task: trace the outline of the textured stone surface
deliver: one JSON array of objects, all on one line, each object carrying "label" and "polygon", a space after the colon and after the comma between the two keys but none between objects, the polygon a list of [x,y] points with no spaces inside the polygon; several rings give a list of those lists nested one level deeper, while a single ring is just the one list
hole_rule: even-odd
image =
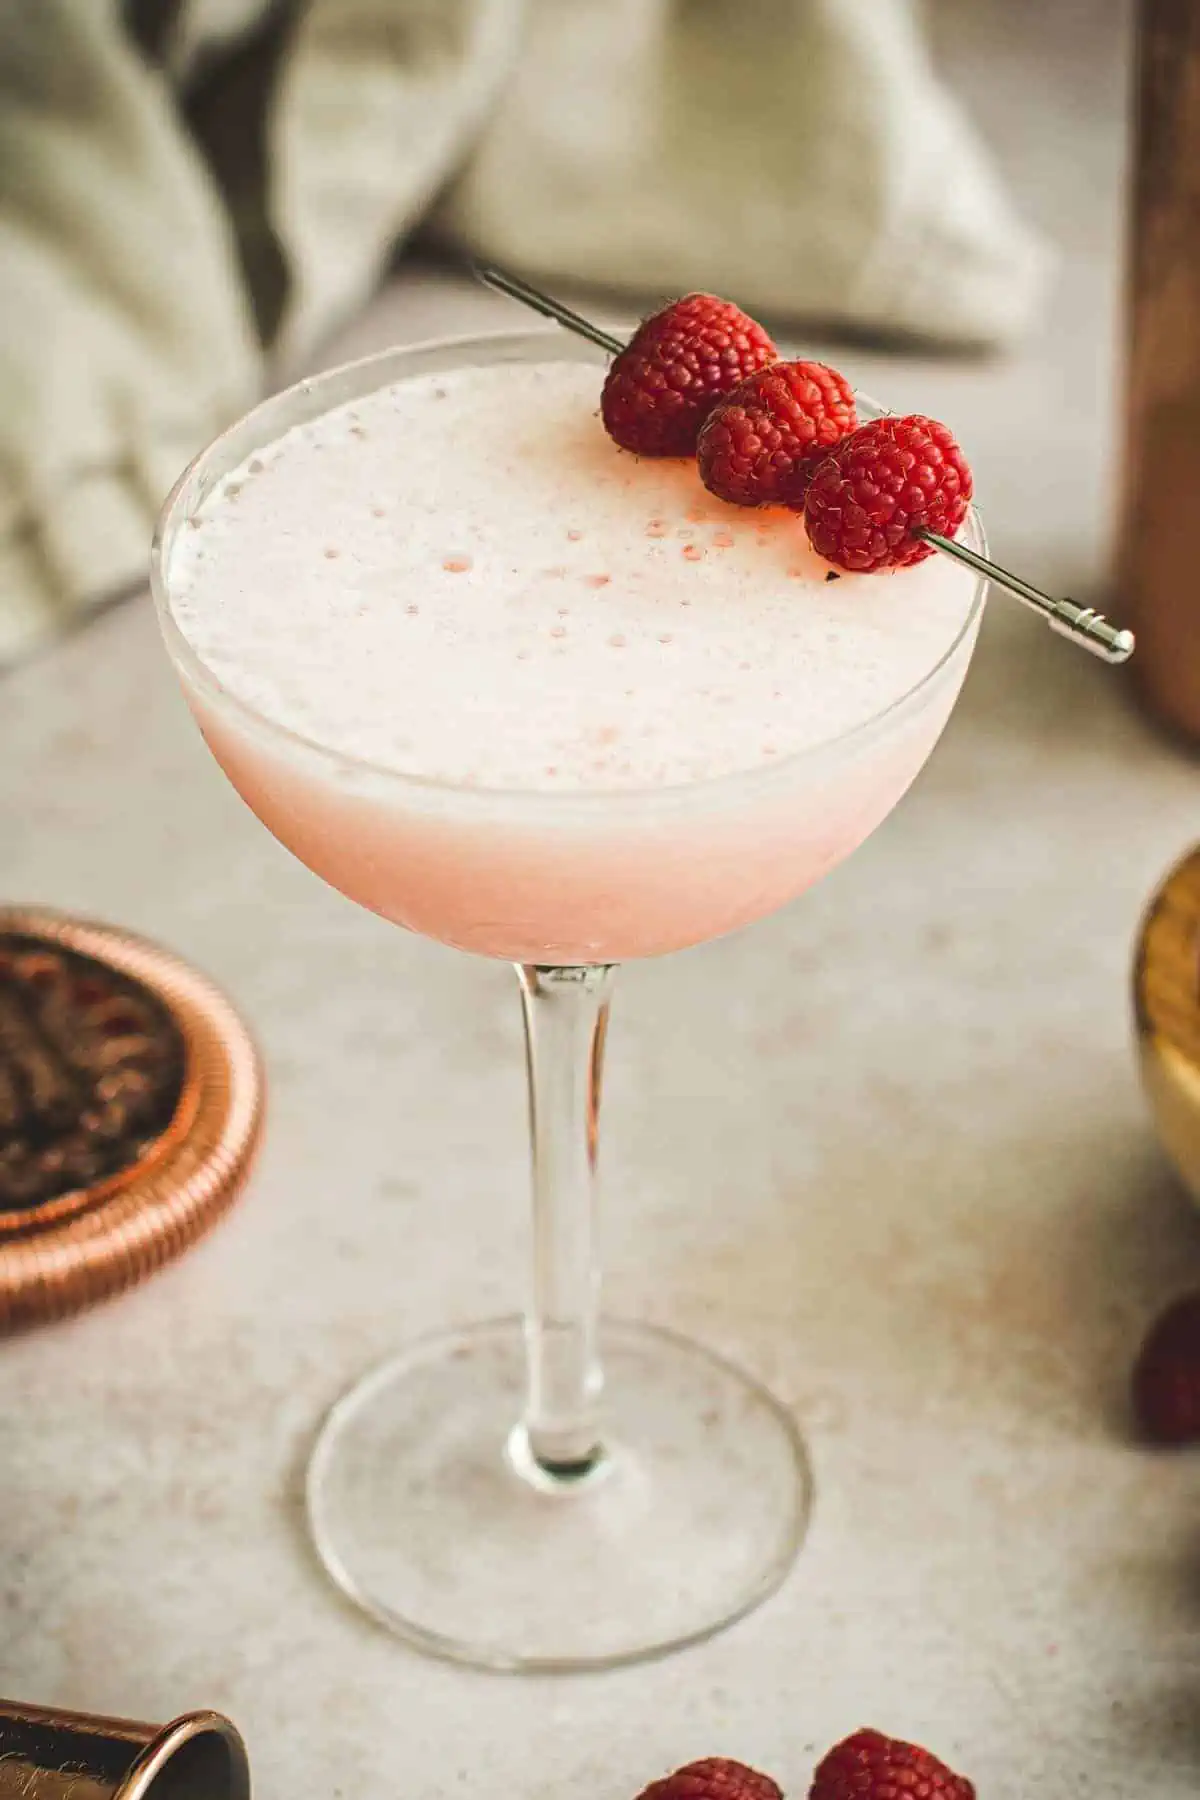
[{"label": "textured stone surface", "polygon": [[[1200,829],[1195,769],[1125,707],[1120,682],[998,599],[958,716],[918,788],[860,855],[787,913],[729,941],[625,973],[614,1020],[607,1127],[609,1293],[615,1306],[700,1332],[774,1383],[809,1425],[818,1467],[818,1513],[803,1563],[779,1599],[720,1640],[649,1669],[556,1683],[477,1677],[417,1660],[343,1608],[314,1567],[301,1530],[297,1476],[321,1410],[360,1369],[414,1332],[510,1308],[520,1288],[524,1161],[517,1004],[508,972],[402,936],[326,891],[267,838],[210,764],[171,682],[146,601],[126,606],[0,687],[0,865],[6,897],[82,908],[155,935],[221,979],[262,1036],[273,1082],[269,1143],[252,1193],[210,1242],[143,1290],[83,1320],[0,1346],[0,1692],[159,1719],[194,1703],[227,1707],[247,1731],[262,1795],[588,1796],[618,1800],[681,1759],[719,1751],[764,1765],[802,1792],[817,1749],[863,1722],[928,1740],[996,1800],[1038,1795],[1185,1800],[1200,1774],[1196,1463],[1146,1455],[1125,1441],[1124,1374],[1146,1315],[1200,1271],[1200,1229],[1161,1165],[1134,1082],[1126,998],[1129,947],[1148,888]],[[996,551],[1050,584],[1086,594],[1106,548],[1119,97],[1114,7],[1103,7],[1079,81],[976,19],[950,47],[1010,142],[1013,167],[1071,252],[1048,330],[1015,363],[983,367],[850,352],[849,373],[891,402],[948,416],[972,453]],[[506,316],[490,297],[407,276],[339,350]],[[1070,56],[1071,34],[1022,4],[1024,24]]]}]

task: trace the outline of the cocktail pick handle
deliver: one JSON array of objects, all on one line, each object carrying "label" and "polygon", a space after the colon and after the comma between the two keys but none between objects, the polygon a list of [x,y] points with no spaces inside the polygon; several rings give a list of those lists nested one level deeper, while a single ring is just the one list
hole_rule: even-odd
[{"label": "cocktail pick handle", "polygon": [[[1136,646],[1133,632],[1114,626],[1096,609],[1081,606],[1069,599],[1056,599],[960,543],[935,532],[917,526],[914,535],[948,557],[972,569],[1040,614],[1053,630],[1079,644],[1113,666],[1128,661]],[[520,278],[487,264],[472,263],[472,271],[483,284],[514,299],[615,356],[625,347],[621,341],[551,296]]]},{"label": "cocktail pick handle", "polygon": [[1134,634],[1128,629],[1115,627],[1096,609],[1081,606],[1068,598],[1056,599],[954,540],[923,528],[916,528],[914,534],[941,552],[989,579],[1045,618],[1052,630],[1081,644],[1093,654],[1111,664],[1121,664],[1129,659],[1135,648]]}]

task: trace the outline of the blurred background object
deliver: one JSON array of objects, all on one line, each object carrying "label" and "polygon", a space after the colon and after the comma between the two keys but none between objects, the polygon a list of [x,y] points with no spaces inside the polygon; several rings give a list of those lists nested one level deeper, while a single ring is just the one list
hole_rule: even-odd
[{"label": "blurred background object", "polygon": [[1139,638],[1136,672],[1145,701],[1170,728],[1200,742],[1200,601],[1197,597],[1194,516],[1200,485],[1200,10],[1192,0],[1141,0],[1138,11],[1132,237],[1129,384],[1122,582]]},{"label": "blurred background object", "polygon": [[31,649],[89,606],[142,581],[152,518],[183,463],[283,371],[296,369],[372,290],[401,241],[422,225],[437,244],[480,251],[549,281],[593,284],[641,304],[692,287],[724,289],[778,324],[807,322],[958,347],[998,346],[1018,337],[1037,309],[1047,261],[1039,239],[1018,220],[968,119],[934,72],[915,0],[458,0],[134,0],[100,9],[90,0],[6,0],[0,20],[0,665]]},{"label": "blurred background object", "polygon": [[1164,1149],[1196,1204],[1200,1207],[1200,998],[1195,975],[1200,962],[1200,849],[1192,849],[1171,869],[1151,899],[1139,931],[1134,970],[1134,1006],[1143,1084]]}]

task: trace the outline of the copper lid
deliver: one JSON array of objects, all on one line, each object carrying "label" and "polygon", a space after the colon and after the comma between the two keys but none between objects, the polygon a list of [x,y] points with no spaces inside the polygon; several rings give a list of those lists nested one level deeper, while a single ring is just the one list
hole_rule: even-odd
[{"label": "copper lid", "polygon": [[133,935],[38,909],[0,909],[0,1332],[66,1315],[140,1281],[197,1239],[230,1205],[246,1178],[259,1139],[262,1113],[262,1072],[256,1048],[234,1010],[208,982],[175,958]]}]

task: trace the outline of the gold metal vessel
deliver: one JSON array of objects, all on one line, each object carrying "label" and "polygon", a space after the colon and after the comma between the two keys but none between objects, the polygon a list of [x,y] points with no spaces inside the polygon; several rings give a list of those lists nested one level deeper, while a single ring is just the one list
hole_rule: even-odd
[{"label": "gold metal vessel", "polygon": [[1134,1002],[1143,1083],[1164,1148],[1194,1200],[1200,1206],[1200,850],[1196,848],[1174,867],[1150,903],[1139,934],[1134,973]]}]

